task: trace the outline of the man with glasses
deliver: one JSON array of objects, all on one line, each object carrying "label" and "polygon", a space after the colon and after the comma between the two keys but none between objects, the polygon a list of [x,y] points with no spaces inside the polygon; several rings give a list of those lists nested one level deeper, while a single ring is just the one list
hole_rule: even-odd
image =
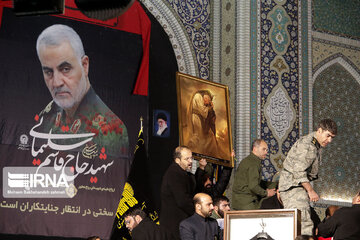
[{"label": "man with glasses", "polygon": [[194,213],[193,200],[192,200],[195,193],[196,186],[194,175],[190,171],[193,159],[191,150],[185,146],[180,146],[175,149],[173,159],[174,157],[174,161],[168,168],[163,177],[161,188],[161,201],[160,222],[160,226],[168,231],[172,232],[174,234],[173,239],[180,239],[179,230],[179,226],[180,222],[190,216]]},{"label": "man with glasses", "polygon": [[160,227],[157,225],[146,216],[146,213],[139,208],[136,208],[128,213],[125,217],[125,223],[126,227],[131,233],[132,239],[135,240],[158,240],[162,239],[162,237],[160,231]]}]

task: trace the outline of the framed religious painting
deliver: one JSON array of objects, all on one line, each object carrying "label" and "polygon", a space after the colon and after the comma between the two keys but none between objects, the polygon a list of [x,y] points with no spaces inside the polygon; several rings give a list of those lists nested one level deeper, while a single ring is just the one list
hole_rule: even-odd
[{"label": "framed religious painting", "polygon": [[179,130],[180,144],[187,146],[192,150],[194,158],[198,160],[204,158],[209,162],[230,167],[234,166],[232,154],[232,140],[229,101],[229,95],[228,86],[221,84],[205,80],[192,76],[177,72],[176,76]]},{"label": "framed religious painting", "polygon": [[224,217],[224,240],[255,240],[259,239],[278,240],[285,240],[294,239],[300,234],[301,226],[301,222],[300,211],[296,209],[276,209],[272,210],[257,210],[235,211],[226,211]]}]

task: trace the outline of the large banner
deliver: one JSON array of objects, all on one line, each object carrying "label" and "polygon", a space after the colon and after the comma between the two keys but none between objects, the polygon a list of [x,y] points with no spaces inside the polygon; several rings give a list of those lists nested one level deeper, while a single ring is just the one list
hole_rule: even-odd
[{"label": "large banner", "polygon": [[[106,22],[91,22],[80,14],[73,6],[66,9],[67,13],[61,17],[57,16],[16,17],[10,7],[0,7],[0,169],[0,233],[76,237],[86,237],[97,235],[104,239],[109,238],[120,197],[129,171],[134,147],[136,143],[140,116],[147,116],[147,97],[132,94],[133,90],[147,94],[146,63],[144,68],[145,39],[141,32],[127,31],[125,21],[119,22],[117,18]],[[132,7],[138,24],[142,24],[145,14],[137,2]],[[128,14],[124,19],[132,19]],[[67,5],[74,3],[66,0]],[[145,29],[143,25],[137,29]],[[149,21],[144,25],[149,27]]]}]

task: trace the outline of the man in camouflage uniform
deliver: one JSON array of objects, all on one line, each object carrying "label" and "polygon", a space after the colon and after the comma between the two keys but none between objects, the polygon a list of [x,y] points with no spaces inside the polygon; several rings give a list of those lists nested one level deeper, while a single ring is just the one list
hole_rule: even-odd
[{"label": "man in camouflage uniform", "polygon": [[286,209],[293,208],[301,210],[301,233],[303,234],[312,235],[313,223],[310,217],[310,201],[314,202],[319,200],[319,196],[314,190],[309,182],[318,178],[318,173],[319,163],[321,156],[321,149],[331,142],[337,133],[337,127],[335,122],[330,119],[323,119],[320,122],[316,131],[304,136],[297,140],[288,153],[283,165],[284,167],[280,174],[279,185],[280,196]]}]

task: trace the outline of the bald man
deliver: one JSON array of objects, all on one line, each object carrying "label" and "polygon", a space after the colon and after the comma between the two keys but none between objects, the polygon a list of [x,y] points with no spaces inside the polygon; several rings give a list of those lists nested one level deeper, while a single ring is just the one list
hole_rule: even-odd
[{"label": "bald man", "polygon": [[195,208],[195,213],[190,217],[182,221],[179,228],[180,232],[181,239],[185,240],[196,240],[219,239],[223,239],[222,232],[218,226],[218,224],[216,220],[210,217],[214,208],[212,198],[208,194],[204,193],[199,193],[194,196],[193,200]]},{"label": "bald man", "polygon": [[263,182],[269,189],[263,189],[261,185],[262,180],[261,177],[261,163],[266,157],[268,153],[268,145],[264,140],[260,139],[256,139],[252,144],[252,152],[245,158],[240,162],[239,166],[236,171],[234,178],[233,190],[232,195],[232,206],[234,210],[246,210],[259,209],[261,202],[260,200],[269,197],[274,196],[276,192],[274,186],[275,188],[275,183],[271,184],[268,182]]}]

